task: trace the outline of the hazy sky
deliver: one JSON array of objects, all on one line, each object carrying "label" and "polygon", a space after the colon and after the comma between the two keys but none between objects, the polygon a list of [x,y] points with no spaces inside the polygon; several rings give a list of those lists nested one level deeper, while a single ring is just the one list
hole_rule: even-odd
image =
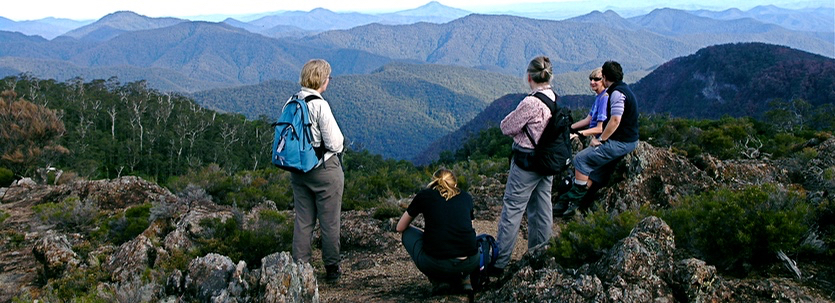
[{"label": "hazy sky", "polygon": [[[190,18],[203,15],[241,15],[290,10],[298,10],[307,11],[320,7],[339,12],[355,11],[360,12],[388,12],[416,8],[429,2],[431,0],[233,0],[107,0],[4,0],[4,4],[0,5],[0,16],[17,21],[34,20],[49,17],[83,20],[98,19],[110,13],[122,10],[127,10],[151,17],[169,17]],[[750,1],[730,0],[653,0],[631,1],[607,0],[475,0],[439,0],[444,5],[481,13],[487,13],[513,10],[516,7],[525,7],[519,2],[536,3],[565,4],[577,8],[588,7],[588,11],[596,10],[605,10],[607,6],[623,6],[634,5],[683,8],[698,5],[724,9],[732,7],[747,9],[759,4],[773,4],[787,6],[796,6],[800,3],[821,3],[833,5],[831,0],[754,0]]]}]

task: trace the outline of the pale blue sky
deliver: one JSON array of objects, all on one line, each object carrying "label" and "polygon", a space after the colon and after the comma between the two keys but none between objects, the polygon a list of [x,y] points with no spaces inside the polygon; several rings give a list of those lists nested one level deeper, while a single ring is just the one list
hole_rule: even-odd
[{"label": "pale blue sky", "polygon": [[[355,11],[372,13],[379,12],[389,12],[415,8],[426,4],[430,0],[363,0],[359,1],[341,0],[237,0],[233,1],[217,0],[16,0],[3,3],[0,16],[17,21],[34,20],[49,17],[83,20],[98,19],[114,11],[127,10],[151,17],[173,17],[193,19],[202,15],[215,15],[236,16],[290,10],[300,10],[307,11],[320,7],[339,12]],[[585,13],[595,10],[604,10],[610,8],[627,8],[668,7],[686,9],[697,9],[702,8],[721,10],[734,7],[746,10],[760,4],[773,4],[781,7],[790,8],[833,6],[832,0],[804,0],[798,1],[776,0],[753,0],[749,1],[727,0],[645,0],[641,1],[603,0],[592,1],[584,0],[439,0],[444,5],[479,13],[489,13],[518,11],[523,12],[535,9],[564,7],[572,12]]]}]

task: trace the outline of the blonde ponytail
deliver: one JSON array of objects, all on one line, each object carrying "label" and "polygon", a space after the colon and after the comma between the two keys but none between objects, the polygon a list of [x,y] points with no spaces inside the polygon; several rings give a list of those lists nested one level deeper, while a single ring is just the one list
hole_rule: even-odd
[{"label": "blonde ponytail", "polygon": [[457,181],[455,175],[449,170],[442,168],[433,173],[433,180],[429,183],[427,187],[431,188],[438,191],[447,201],[460,193],[460,191],[457,187]]}]

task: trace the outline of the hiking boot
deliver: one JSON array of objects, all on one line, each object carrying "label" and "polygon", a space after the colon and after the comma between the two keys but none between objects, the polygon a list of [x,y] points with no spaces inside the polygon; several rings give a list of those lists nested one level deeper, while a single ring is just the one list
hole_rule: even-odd
[{"label": "hiking boot", "polygon": [[571,203],[565,210],[562,214],[562,217],[568,217],[573,216],[575,212],[579,207],[579,203]]},{"label": "hiking boot", "polygon": [[582,185],[574,184],[570,190],[559,197],[558,202],[559,203],[571,206],[572,205],[579,205],[580,200],[584,197],[588,190],[586,186]]},{"label": "hiking boot", "polygon": [[326,272],[326,276],[325,278],[327,282],[334,282],[338,280],[341,276],[342,272],[340,267],[337,263],[336,265],[327,265],[325,266]]},{"label": "hiking boot", "polygon": [[461,283],[461,287],[463,291],[468,297],[468,302],[474,302],[474,291],[473,287],[471,283],[470,275],[467,275],[462,278]]},{"label": "hiking boot", "polygon": [[431,296],[436,296],[449,294],[452,290],[452,286],[448,283],[444,282],[440,282],[432,281],[432,285]]},{"label": "hiking boot", "polygon": [[558,216],[562,215],[569,207],[569,205],[568,204],[560,203],[558,201],[553,204],[553,213],[557,215]]},{"label": "hiking boot", "polygon": [[502,276],[504,272],[504,268],[490,267],[489,267],[485,270],[485,274],[489,277],[500,277]]}]

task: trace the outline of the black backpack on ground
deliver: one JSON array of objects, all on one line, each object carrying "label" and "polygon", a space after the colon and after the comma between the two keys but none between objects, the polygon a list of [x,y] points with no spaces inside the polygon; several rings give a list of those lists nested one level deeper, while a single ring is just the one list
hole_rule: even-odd
[{"label": "black backpack on ground", "polygon": [[526,125],[523,129],[534,147],[534,151],[529,153],[514,151],[514,162],[521,168],[528,171],[536,172],[542,175],[557,175],[561,173],[571,165],[572,151],[572,146],[570,138],[570,131],[573,120],[571,116],[571,111],[564,107],[558,105],[546,95],[540,91],[532,95],[536,97],[546,104],[551,111],[552,117],[548,122],[538,142],[534,140]]}]

